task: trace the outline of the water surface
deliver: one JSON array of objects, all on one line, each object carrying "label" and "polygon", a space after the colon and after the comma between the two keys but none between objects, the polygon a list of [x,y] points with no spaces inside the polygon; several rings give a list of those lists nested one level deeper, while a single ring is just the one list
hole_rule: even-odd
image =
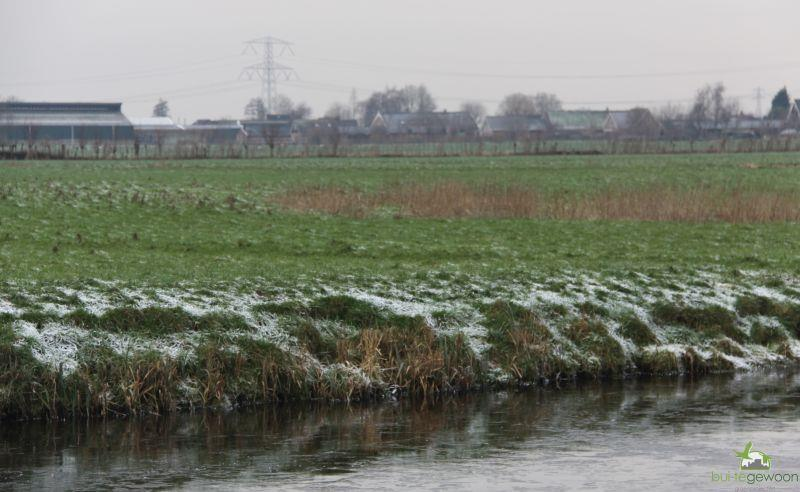
[{"label": "water surface", "polygon": [[0,485],[22,490],[71,490],[180,488],[229,490],[270,488],[397,489],[430,488],[505,490],[512,488],[558,490],[591,489],[641,490],[646,489],[729,490],[754,485],[712,482],[711,473],[738,470],[734,450],[741,451],[747,442],[774,457],[774,471],[800,472],[800,377],[792,374],[760,373],[736,376],[594,383],[527,391],[461,396],[434,402],[404,401],[365,405],[288,405],[223,413],[184,413],[163,417],[58,422],[0,423]]}]

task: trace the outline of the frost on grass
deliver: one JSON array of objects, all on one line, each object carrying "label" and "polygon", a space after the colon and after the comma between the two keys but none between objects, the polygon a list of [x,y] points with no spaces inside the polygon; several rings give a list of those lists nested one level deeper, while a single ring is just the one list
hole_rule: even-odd
[{"label": "frost on grass", "polygon": [[[292,286],[280,286],[255,280],[213,285],[180,284],[168,288],[95,281],[82,285],[72,285],[39,290],[10,284],[0,287],[0,321],[10,325],[18,347],[27,346],[36,360],[67,375],[78,368],[84,351],[105,348],[120,356],[149,353],[176,360],[195,359],[198,348],[216,344],[235,348],[246,341],[264,342],[302,362],[307,371],[318,371],[318,377],[348,394],[361,394],[374,383],[369,377],[378,353],[384,355],[387,329],[417,351],[420,375],[446,366],[451,373],[424,377],[471,379],[471,383],[502,384],[520,382],[519,356],[528,354],[537,368],[535,373],[544,378],[572,376],[603,366],[604,350],[618,345],[626,356],[625,372],[678,373],[696,365],[707,370],[734,370],[793,362],[800,356],[800,307],[788,292],[800,291],[800,279],[785,277],[777,282],[758,272],[696,272],[692,274],[598,273],[565,271],[558,275],[534,275],[503,280],[466,275],[425,275],[400,282],[381,277],[365,279],[345,278],[334,281],[306,279]],[[98,318],[119,308],[176,310],[197,324],[178,332],[127,328],[124,332],[82,328],[74,322],[76,310]],[[483,307],[498,301],[529,311],[548,334],[543,340],[510,326],[493,328],[508,331],[503,347],[492,346]],[[246,326],[213,333],[196,328],[206,316],[236,316]],[[350,310],[368,308],[366,314],[349,312],[338,317],[329,310],[313,309],[323,299],[354,299]],[[603,328],[578,340],[571,331],[579,319]],[[741,312],[744,299],[757,299],[756,313]],[[180,387],[193,392],[197,382],[182,381]],[[500,350],[513,350],[515,357],[500,356]],[[460,373],[462,366],[476,361],[478,365]],[[352,324],[349,317],[357,315],[360,324]]]}]

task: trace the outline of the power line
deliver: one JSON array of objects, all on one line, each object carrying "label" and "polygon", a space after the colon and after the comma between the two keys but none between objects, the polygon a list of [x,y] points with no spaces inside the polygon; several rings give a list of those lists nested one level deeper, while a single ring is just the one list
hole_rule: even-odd
[{"label": "power line", "polygon": [[225,92],[229,89],[235,88],[236,89],[250,86],[250,84],[242,81],[232,81],[228,80],[215,83],[169,90],[148,93],[138,94],[122,98],[123,102],[136,102],[145,101],[151,98],[168,96],[172,98],[178,98],[186,96],[188,94],[196,95],[197,91],[202,91],[203,95],[218,92]]},{"label": "power line", "polygon": [[218,62],[226,60],[231,60],[235,57],[229,56],[225,56],[168,68],[149,69],[105,75],[95,75],[59,80],[5,82],[0,84],[0,86],[18,86],[16,85],[36,86],[59,85],[64,84],[90,82],[111,82],[115,81],[137,79],[200,71],[242,63],[238,60],[220,64]]},{"label": "power line", "polygon": [[743,73],[778,69],[783,70],[800,68],[800,62],[795,61],[781,64],[744,67],[690,70],[682,71],[603,74],[512,74],[476,72],[447,71],[425,68],[382,65],[324,58],[306,57],[298,57],[298,60],[331,65],[344,66],[357,69],[374,70],[384,70],[421,73],[423,74],[458,77],[539,80],[591,80],[614,79],[659,78],[665,78],[700,75],[712,75],[728,73]]}]

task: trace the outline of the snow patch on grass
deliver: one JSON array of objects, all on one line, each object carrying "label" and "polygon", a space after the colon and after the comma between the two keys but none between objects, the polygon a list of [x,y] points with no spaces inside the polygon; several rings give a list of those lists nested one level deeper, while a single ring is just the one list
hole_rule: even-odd
[{"label": "snow patch on grass", "polygon": [[[80,350],[91,345],[104,345],[121,355],[142,351],[155,351],[171,358],[190,357],[202,339],[201,333],[177,333],[151,337],[83,330],[67,323],[47,322],[40,326],[20,319],[27,311],[9,302],[9,289],[47,314],[62,317],[79,307],[97,316],[119,307],[154,308],[179,308],[195,317],[216,313],[239,315],[250,326],[251,332],[225,332],[224,337],[233,344],[238,336],[267,341],[284,351],[303,356],[296,340],[281,324],[281,316],[253,312],[253,307],[268,303],[296,302],[307,305],[322,295],[347,295],[397,315],[424,318],[436,333],[448,335],[464,334],[472,350],[482,357],[488,350],[487,331],[479,306],[499,299],[518,304],[541,314],[556,306],[564,306],[560,314],[542,319],[560,345],[566,343],[558,328],[582,316],[597,317],[609,330],[610,336],[622,346],[629,357],[638,350],[652,350],[638,348],[620,334],[620,319],[632,313],[652,330],[660,344],[655,349],[669,351],[681,358],[688,347],[685,343],[670,343],[683,327],[659,326],[651,315],[652,306],[659,301],[697,307],[719,305],[735,314],[736,299],[746,295],[766,297],[780,303],[792,303],[792,299],[775,288],[763,285],[765,276],[758,272],[738,272],[734,280],[718,272],[703,271],[692,274],[647,275],[639,272],[612,274],[566,271],[556,275],[500,280],[463,275],[440,277],[434,275],[398,283],[379,277],[369,281],[345,278],[342,285],[318,283],[312,278],[292,287],[265,285],[255,281],[209,286],[182,284],[170,288],[122,285],[115,282],[93,281],[80,288],[74,286],[57,288],[65,300],[62,304],[40,292],[27,292],[21,287],[9,284],[0,293],[0,313],[14,316],[13,330],[30,345],[36,358],[52,367],[74,371]],[[741,345],[745,357],[722,356],[737,368],[784,361],[784,357],[760,346],[745,343]],[[754,323],[773,328],[782,328],[781,320],[770,316],[734,317],[737,329],[749,332]],[[326,336],[348,336],[352,330],[335,322],[316,320],[315,327]],[[691,347],[704,358],[712,357],[710,341]],[[796,358],[800,354],[800,342],[790,337],[789,348]],[[787,288],[800,286],[800,279],[786,278],[782,281]],[[596,312],[582,314],[581,307],[585,302],[597,307]],[[693,332],[691,339],[704,337],[702,333]]]}]

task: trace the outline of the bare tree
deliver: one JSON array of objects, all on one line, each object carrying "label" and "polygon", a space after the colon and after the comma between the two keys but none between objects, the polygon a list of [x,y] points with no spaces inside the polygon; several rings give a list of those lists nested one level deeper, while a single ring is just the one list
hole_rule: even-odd
[{"label": "bare tree", "polygon": [[340,103],[333,103],[328,109],[325,113],[325,117],[329,118],[333,118],[342,120],[353,119],[354,117],[351,106]]},{"label": "bare tree", "polygon": [[290,98],[284,95],[278,95],[273,106],[273,112],[276,114],[288,115],[293,119],[304,119],[310,117],[312,113],[311,109],[307,104],[303,102],[295,104]]},{"label": "bare tree", "polygon": [[252,98],[244,108],[244,112],[245,116],[251,119],[260,120],[266,119],[267,115],[267,111],[266,106],[262,98]]},{"label": "bare tree", "polygon": [[381,92],[375,92],[366,100],[361,102],[359,106],[362,119],[365,125],[369,125],[372,121],[378,112],[387,113],[422,113],[435,111],[436,107],[435,101],[433,97],[424,85],[416,86],[410,85],[399,89],[393,87],[388,88]]},{"label": "bare tree", "polygon": [[293,119],[305,119],[310,118],[312,114],[312,110],[310,106],[304,102],[296,104],[290,114]]},{"label": "bare tree", "polygon": [[715,124],[727,123],[739,110],[738,102],[733,99],[726,99],[725,94],[725,87],[721,82],[713,85],[707,85],[698,90],[692,107],[689,113],[688,118],[693,127],[697,131],[701,131],[703,122],[712,122]]},{"label": "bare tree", "polygon": [[158,103],[153,107],[152,116],[157,117],[168,117],[170,112],[167,100],[159,99]]},{"label": "bare tree", "polygon": [[506,96],[501,102],[498,108],[498,114],[505,116],[520,116],[537,114],[537,107],[533,97],[522,93],[514,93]]},{"label": "bare tree", "polygon": [[485,106],[481,103],[476,101],[465,101],[460,105],[460,110],[469,114],[476,122],[482,122],[487,113]]},{"label": "bare tree", "polygon": [[424,85],[415,86],[413,85],[407,85],[402,90],[408,112],[418,113],[435,111],[437,106],[433,97]]},{"label": "bare tree", "polygon": [[284,95],[278,95],[273,102],[272,108],[271,109],[273,114],[289,114],[293,111],[294,107],[293,101],[288,97]]},{"label": "bare tree", "polygon": [[533,101],[536,114],[543,115],[552,111],[558,111],[562,109],[562,103],[558,97],[555,94],[540,92],[533,96]]},{"label": "bare tree", "polygon": [[686,117],[685,113],[684,108],[680,105],[672,103],[668,103],[654,111],[657,119],[662,122],[668,121],[672,121],[682,119]]}]

